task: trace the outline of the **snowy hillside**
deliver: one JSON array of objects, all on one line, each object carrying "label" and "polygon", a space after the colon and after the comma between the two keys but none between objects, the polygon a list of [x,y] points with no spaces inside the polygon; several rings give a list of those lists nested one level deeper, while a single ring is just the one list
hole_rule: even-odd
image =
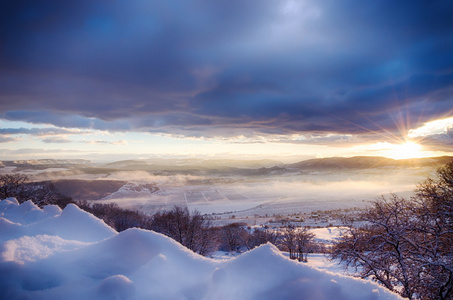
[{"label": "snowy hillside", "polygon": [[0,299],[236,299],[374,299],[402,299],[371,282],[318,270],[304,264],[289,260],[269,243],[229,260],[217,260],[205,258],[193,253],[165,236],[146,230],[132,229],[117,233],[100,220],[72,205],[67,206],[63,211],[53,205],[40,209],[30,202],[20,204],[12,198],[0,202]]}]

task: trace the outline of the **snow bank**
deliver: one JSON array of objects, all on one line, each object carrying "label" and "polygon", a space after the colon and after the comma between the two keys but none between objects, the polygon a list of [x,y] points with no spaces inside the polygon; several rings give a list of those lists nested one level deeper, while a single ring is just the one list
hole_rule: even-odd
[{"label": "snow bank", "polygon": [[117,233],[95,217],[71,205],[62,211],[54,207],[41,209],[28,202],[19,205],[15,199],[0,200],[0,299],[238,299],[374,299],[402,299],[371,282],[318,270],[307,265],[286,259],[272,244],[263,245],[239,256],[228,260],[217,260],[205,258],[194,253],[167,237],[147,230],[131,229]]}]

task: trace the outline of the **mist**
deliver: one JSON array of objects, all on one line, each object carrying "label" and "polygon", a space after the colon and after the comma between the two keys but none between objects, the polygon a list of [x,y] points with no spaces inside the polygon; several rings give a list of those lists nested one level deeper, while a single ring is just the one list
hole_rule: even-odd
[{"label": "mist", "polygon": [[[95,201],[103,203],[109,203],[114,202],[124,208],[143,211],[148,214],[152,214],[159,210],[170,209],[175,205],[187,207],[191,210],[197,210],[204,214],[232,212],[245,216],[251,216],[257,214],[289,213],[344,208],[361,207],[381,196],[396,193],[402,196],[410,196],[416,184],[423,180],[425,176],[411,172],[397,172],[393,171],[383,172],[355,172],[341,173],[319,172],[315,174],[301,174],[282,176],[262,176],[252,177],[230,176],[206,176],[181,174],[167,175],[154,175],[144,171],[121,171],[105,176],[99,176],[96,180],[116,180],[130,182],[129,186],[125,186],[107,197]],[[138,187],[145,184],[152,184],[157,186],[158,190],[153,192]]]},{"label": "mist", "polygon": [[132,160],[109,163],[103,165],[72,161],[54,160],[45,165],[41,162],[28,161],[22,165],[6,162],[4,167],[0,169],[1,173],[18,172],[25,174],[33,181],[52,181],[61,193],[71,196],[74,200],[92,203],[117,203],[120,207],[139,211],[151,215],[158,211],[171,209],[176,205],[199,211],[203,214],[220,214],[232,216],[247,217],[262,215],[305,213],[321,210],[359,208],[380,197],[395,193],[404,197],[410,197],[416,185],[432,174],[443,161],[436,163],[420,161],[419,165],[386,160],[381,166],[375,166],[377,158],[366,159],[362,157],[351,160],[343,161],[337,159],[329,161],[319,160],[303,165],[285,165],[279,162],[267,161],[251,161],[241,162],[241,168],[237,167],[235,161],[185,160],[172,161],[168,160]]}]

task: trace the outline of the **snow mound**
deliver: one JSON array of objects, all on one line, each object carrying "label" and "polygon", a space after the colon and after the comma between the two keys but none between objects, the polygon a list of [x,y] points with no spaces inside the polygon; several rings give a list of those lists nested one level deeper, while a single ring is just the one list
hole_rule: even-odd
[{"label": "snow mound", "polygon": [[61,214],[52,218],[48,218],[40,222],[39,227],[47,234],[56,235],[68,240],[76,240],[84,242],[94,242],[109,238],[115,235],[117,232],[107,225],[101,220],[82,210],[74,204],[68,204]]},{"label": "snow mound", "polygon": [[263,245],[232,259],[224,260],[210,259],[197,255],[166,236],[146,230],[132,229],[117,233],[93,216],[72,205],[62,211],[51,208],[40,209],[28,203],[19,204],[13,199],[0,201],[0,299],[226,299],[244,300],[253,299],[374,299],[402,299],[396,295],[371,282],[318,270],[305,264],[287,259],[276,247],[270,244]]},{"label": "snow mound", "polygon": [[20,263],[23,263],[27,261],[33,261],[44,258],[56,252],[72,250],[85,246],[87,244],[82,242],[65,240],[57,236],[40,235],[33,237],[27,236],[23,236],[17,239],[7,241],[0,245],[0,262],[13,261]]},{"label": "snow mound", "polygon": [[66,240],[75,240],[81,242],[97,242],[112,237],[118,233],[101,220],[82,210],[74,204],[69,204],[63,211],[57,206],[53,205],[45,206],[43,210],[30,201],[19,204],[15,198],[9,198],[0,202],[0,241],[4,241],[19,238],[24,235],[29,236],[46,235],[59,237]]},{"label": "snow mound", "polygon": [[127,299],[132,297],[135,289],[133,282],[124,275],[115,275],[105,279],[101,282],[97,288],[98,299]]}]

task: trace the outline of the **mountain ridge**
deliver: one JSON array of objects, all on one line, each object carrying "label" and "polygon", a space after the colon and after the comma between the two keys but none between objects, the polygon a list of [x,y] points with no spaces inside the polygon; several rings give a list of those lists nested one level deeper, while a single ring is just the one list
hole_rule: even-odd
[{"label": "mountain ridge", "polygon": [[74,168],[82,169],[86,171],[106,170],[111,172],[118,171],[127,171],[138,170],[150,172],[169,171],[167,172],[192,171],[207,171],[212,170],[235,171],[246,174],[256,174],[267,170],[277,172],[301,170],[332,170],[386,168],[394,167],[398,168],[411,167],[441,166],[453,160],[453,156],[445,156],[421,158],[403,159],[398,160],[379,156],[355,156],[351,157],[338,157],[318,158],[310,159],[288,164],[285,164],[277,160],[265,159],[234,160],[230,159],[221,160],[217,159],[212,160],[208,159],[177,159],[173,160],[168,158],[147,160],[122,160],[100,165],[84,159],[50,159],[30,160],[0,161],[0,167],[16,167],[18,170],[30,168],[40,169],[51,168]]},{"label": "mountain ridge", "polygon": [[336,157],[322,158],[306,160],[292,164],[286,164],[285,167],[295,169],[363,169],[387,167],[423,167],[433,165],[443,165],[453,160],[453,156],[445,156],[422,158],[401,159],[401,160],[377,156],[356,156],[352,157]]}]

